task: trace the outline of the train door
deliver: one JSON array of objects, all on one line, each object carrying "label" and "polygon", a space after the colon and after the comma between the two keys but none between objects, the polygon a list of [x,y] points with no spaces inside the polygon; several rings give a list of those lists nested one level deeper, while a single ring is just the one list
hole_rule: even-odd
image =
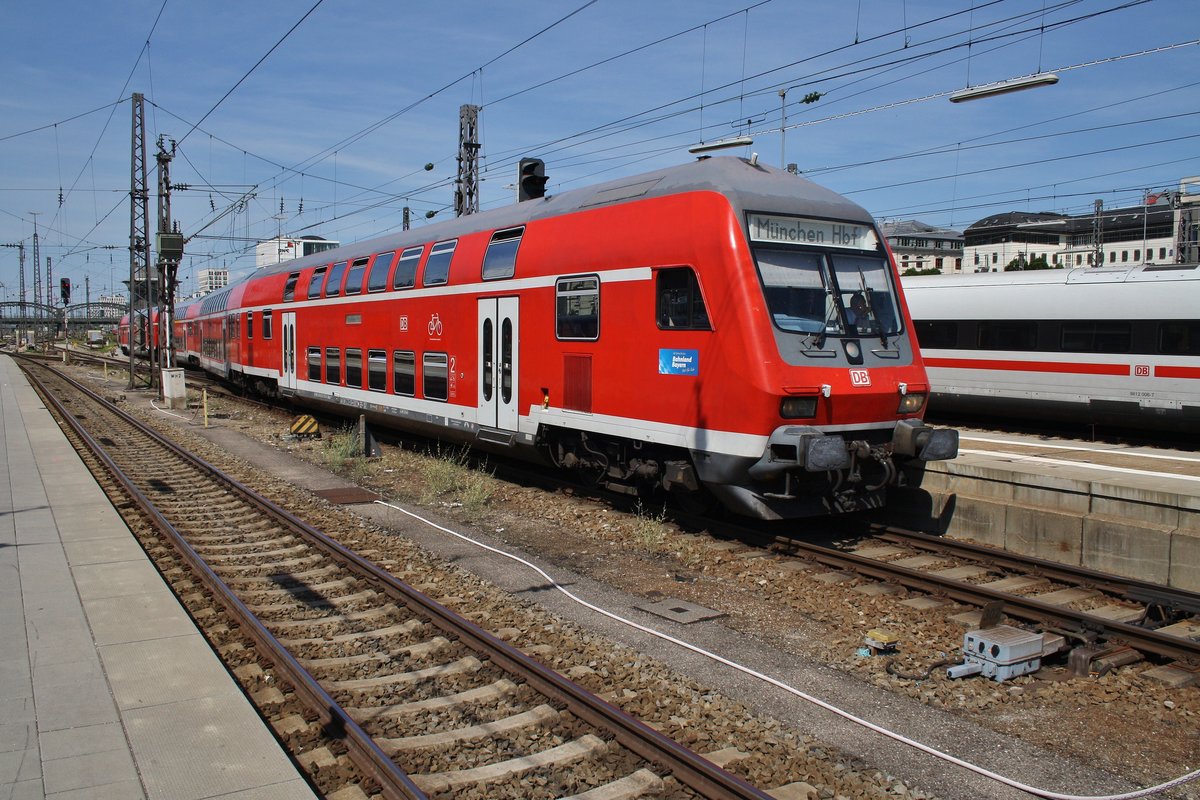
[{"label": "train door", "polygon": [[480,373],[478,407],[478,421],[481,426],[516,432],[519,413],[517,394],[518,357],[519,351],[519,297],[514,297],[479,299],[478,304]]},{"label": "train door", "polygon": [[282,354],[279,384],[281,392],[285,394],[293,394],[297,386],[297,372],[295,334],[296,323],[295,318],[295,312],[282,312],[282,334],[281,338]]}]

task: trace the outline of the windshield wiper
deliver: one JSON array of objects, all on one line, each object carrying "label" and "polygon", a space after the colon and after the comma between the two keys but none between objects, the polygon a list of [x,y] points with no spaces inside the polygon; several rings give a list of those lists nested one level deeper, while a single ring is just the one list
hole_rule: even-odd
[{"label": "windshield wiper", "polygon": [[857,269],[860,279],[860,284],[869,316],[873,318],[878,329],[881,345],[885,348],[888,346],[887,337],[881,318],[876,314],[872,296],[873,291],[867,287],[864,274],[860,265]]}]

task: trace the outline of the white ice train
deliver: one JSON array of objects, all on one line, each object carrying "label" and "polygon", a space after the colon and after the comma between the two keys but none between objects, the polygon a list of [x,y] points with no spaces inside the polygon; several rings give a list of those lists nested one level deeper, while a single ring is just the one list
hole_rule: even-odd
[{"label": "white ice train", "polygon": [[1192,264],[908,277],[902,282],[931,383],[930,412],[1001,416],[1029,420],[1055,419],[1118,427],[1169,430],[1192,436],[1200,432],[1200,265]]}]

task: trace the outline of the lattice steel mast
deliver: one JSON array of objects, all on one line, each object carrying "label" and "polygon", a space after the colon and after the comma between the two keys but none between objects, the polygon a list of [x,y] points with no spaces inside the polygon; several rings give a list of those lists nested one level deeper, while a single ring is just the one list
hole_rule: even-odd
[{"label": "lattice steel mast", "polygon": [[[130,260],[129,299],[130,339],[130,364],[128,388],[132,389],[135,385],[134,355],[140,344],[149,350],[150,342],[149,331],[150,309],[152,301],[149,276],[150,250],[148,234],[148,199],[144,107],[144,96],[140,93],[133,93],[132,99],[131,171]],[[154,373],[152,369],[150,383],[154,384]]]},{"label": "lattice steel mast", "polygon": [[465,104],[460,107],[460,121],[458,167],[458,175],[456,180],[455,203],[456,216],[462,216],[479,212],[478,182],[479,178],[478,155],[480,147],[478,140],[478,116],[481,106]]}]

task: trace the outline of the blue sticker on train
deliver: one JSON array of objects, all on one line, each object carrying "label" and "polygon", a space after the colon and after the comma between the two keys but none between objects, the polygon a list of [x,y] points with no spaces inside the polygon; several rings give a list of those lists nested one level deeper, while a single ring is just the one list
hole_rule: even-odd
[{"label": "blue sticker on train", "polygon": [[682,375],[698,375],[698,350],[691,350],[659,349],[659,374]]}]

